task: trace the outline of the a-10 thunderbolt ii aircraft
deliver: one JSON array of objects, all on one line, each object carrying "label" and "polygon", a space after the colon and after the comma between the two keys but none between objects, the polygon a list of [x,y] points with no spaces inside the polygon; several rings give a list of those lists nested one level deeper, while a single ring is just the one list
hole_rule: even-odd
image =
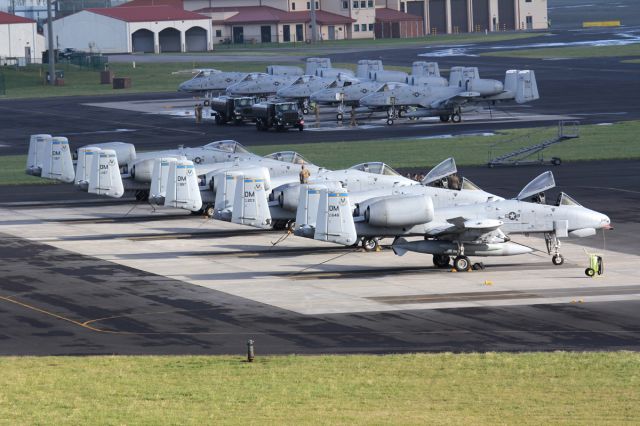
[{"label": "a-10 thunderbolt ii aircraft", "polygon": [[[252,190],[235,199],[234,210],[242,210],[242,205],[256,209],[255,215],[247,220],[232,220],[237,223],[263,228],[267,228],[271,222],[282,221],[295,221],[294,233],[299,236],[314,238],[318,211],[319,193],[324,189],[341,193],[347,191],[356,210],[361,202],[380,197],[403,195],[417,197],[427,195],[439,206],[447,207],[472,203],[479,203],[501,198],[481,190],[467,179],[463,179],[461,185],[453,190],[431,186],[457,172],[454,160],[449,158],[433,168],[420,183],[403,177],[386,164],[375,162],[363,163],[346,170],[332,171],[323,171],[307,184],[289,184],[274,189],[268,204]],[[380,236],[373,234],[359,234],[358,239],[366,250],[376,250]]]},{"label": "a-10 thunderbolt ii aircraft", "polygon": [[[208,98],[225,91],[230,86],[240,82],[250,76],[256,77],[258,74],[263,75],[300,75],[304,74],[311,75],[316,75],[316,70],[325,70],[327,74],[332,68],[329,58],[307,58],[304,72],[300,67],[292,66],[278,66],[276,65],[268,66],[265,73],[233,72],[225,72],[213,69],[205,69],[197,70],[197,74],[192,78],[181,83],[177,89],[180,91],[203,95]],[[336,75],[340,72],[351,72],[347,70],[335,69]]]},{"label": "a-10 thunderbolt ii aircraft", "polygon": [[[514,200],[495,199],[481,203],[435,208],[434,198],[427,196],[416,197],[406,194],[375,198],[359,204],[352,215],[348,193],[344,191],[321,190],[317,222],[314,238],[350,246],[362,235],[374,235],[396,237],[392,248],[398,256],[410,251],[432,254],[434,264],[439,267],[447,267],[454,256],[453,265],[457,271],[469,271],[472,266],[468,256],[503,256],[530,253],[533,249],[510,241],[509,234],[544,234],[553,265],[561,265],[565,261],[560,252],[559,237],[581,237],[594,235],[598,229],[607,229],[611,227],[610,219],[605,215],[582,206],[566,194],[561,193],[557,203],[550,205],[525,201],[538,193],[556,186],[551,172],[546,172],[535,179],[525,187]],[[404,236],[424,236],[423,240],[407,241]],[[478,263],[475,268],[482,267]]]},{"label": "a-10 thunderbolt ii aircraft", "polygon": [[[461,122],[464,108],[475,108],[482,103],[492,105],[499,102],[514,101],[520,104],[539,99],[539,95],[534,70],[507,70],[504,83],[497,80],[479,78],[477,68],[452,67],[451,71],[449,85],[445,86],[432,84],[399,86],[392,88],[384,88],[361,99],[359,104],[374,109],[389,108],[389,116],[386,124],[393,125],[394,119],[401,115],[411,118],[426,117],[440,117],[441,121],[446,122],[450,120],[456,123]],[[412,111],[402,113],[402,110],[413,109]]]},{"label": "a-10 thunderbolt ii aircraft", "polygon": [[[71,153],[67,139],[48,135],[32,135],[30,142],[26,173],[69,183],[74,182],[77,187],[88,192],[115,198],[123,197],[125,191],[135,191],[137,199],[146,199],[150,194],[153,201],[164,202],[164,191],[160,191],[160,186],[164,188],[177,182],[166,183],[170,166],[177,161],[192,161],[195,165],[191,171],[196,176],[197,186],[203,195],[198,194],[198,202],[186,202],[181,206],[174,206],[194,211],[194,206],[199,204],[208,216],[213,214],[213,204],[215,200],[216,178],[220,179],[223,172],[243,173],[253,176],[261,176],[268,179],[272,176],[276,185],[297,179],[301,163],[316,173],[320,168],[307,162],[297,153],[283,152],[264,157],[251,153],[238,142],[229,140],[213,142],[202,147],[168,150],[136,154],[134,145],[118,142],[103,143],[82,147],[77,150],[77,158],[75,170]],[[107,173],[99,183],[95,178],[95,166]],[[109,161],[105,164],[98,164],[104,152]]]},{"label": "a-10 thunderbolt ii aircraft", "polygon": [[[353,77],[353,72],[345,69],[336,69],[330,68],[331,64],[328,58],[326,62],[319,62],[307,67],[304,75],[298,74],[283,75],[283,73],[268,75],[251,75],[242,81],[232,85],[227,88],[227,94],[235,96],[256,96],[264,98],[281,93],[281,89],[289,87],[294,83],[298,83],[296,89],[301,90],[308,84],[314,86],[319,83],[321,87],[325,87],[335,81],[340,83],[344,79]],[[301,96],[289,93],[289,98],[295,99],[301,104],[305,103]],[[281,67],[276,69],[293,68],[300,69],[297,67]]]},{"label": "a-10 thunderbolt ii aircraft", "polygon": [[412,64],[412,75],[399,71],[387,71],[383,69],[382,61],[377,60],[363,60],[358,62],[359,67],[368,67],[367,74],[357,73],[358,81],[335,82],[325,88],[314,93],[310,97],[310,101],[323,105],[338,106],[338,111],[335,118],[340,121],[344,118],[344,107],[357,107],[361,106],[360,100],[367,95],[382,90],[388,90],[400,86],[405,86],[408,82],[425,84],[429,82],[433,85],[446,85],[447,81],[440,77],[437,64],[421,61],[417,61]]}]

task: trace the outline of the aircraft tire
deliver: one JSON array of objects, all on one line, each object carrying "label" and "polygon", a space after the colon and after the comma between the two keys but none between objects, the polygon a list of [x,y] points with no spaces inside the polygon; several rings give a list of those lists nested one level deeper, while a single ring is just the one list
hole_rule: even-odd
[{"label": "aircraft tire", "polygon": [[405,111],[401,109],[398,112],[398,117],[400,118],[404,118],[405,114]]},{"label": "aircraft tire", "polygon": [[458,113],[456,113],[451,116],[452,123],[460,123],[462,120],[462,116]]},{"label": "aircraft tire", "polygon": [[308,108],[304,108],[303,107],[302,112],[304,115],[308,115],[310,111],[309,110]]},{"label": "aircraft tire", "polygon": [[451,261],[450,256],[446,255],[441,255],[435,254],[437,255],[433,255],[433,262],[436,267],[440,268],[444,268],[449,266]]},{"label": "aircraft tire", "polygon": [[214,206],[210,204],[209,204],[205,206],[203,210],[203,214],[207,217],[212,218],[214,214]]},{"label": "aircraft tire", "polygon": [[441,122],[449,122],[450,120],[450,116],[448,115],[440,115],[440,117],[439,117]]},{"label": "aircraft tire", "polygon": [[585,270],[585,274],[589,277],[591,277],[595,276],[595,272],[594,269],[590,268],[588,268]]},{"label": "aircraft tire", "polygon": [[561,165],[562,162],[560,158],[556,157],[553,157],[551,160],[551,164],[555,166],[557,166]]},{"label": "aircraft tire", "polygon": [[379,246],[379,241],[375,238],[364,238],[362,242],[362,246],[364,250],[368,252],[375,251],[376,251]]},{"label": "aircraft tire", "polygon": [[392,118],[388,118],[386,121],[386,124],[390,126],[394,124],[394,120]]},{"label": "aircraft tire", "polygon": [[557,254],[552,257],[552,263],[557,266],[561,265],[564,263],[564,259],[562,255],[558,254]]},{"label": "aircraft tire", "polygon": [[465,256],[457,256],[454,260],[453,264],[455,269],[455,270],[459,272],[468,271],[471,265],[469,258]]},{"label": "aircraft tire", "polygon": [[343,114],[341,113],[337,113],[336,116],[336,120],[339,122],[343,121]]}]

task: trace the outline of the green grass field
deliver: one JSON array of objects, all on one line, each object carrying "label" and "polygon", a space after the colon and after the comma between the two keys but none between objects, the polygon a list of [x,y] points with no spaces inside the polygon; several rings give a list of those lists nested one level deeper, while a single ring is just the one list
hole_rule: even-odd
[{"label": "green grass field", "polygon": [[423,354],[372,356],[302,356],[258,357],[255,363],[244,363],[241,357],[0,357],[0,423],[13,425],[42,424],[275,424],[417,424],[637,424],[640,420],[640,354],[624,352],[612,353],[558,353],[519,354]]},{"label": "green grass field", "polygon": [[30,176],[25,174],[26,159],[26,155],[13,155],[11,156],[0,156],[0,185],[40,184],[52,184],[56,182],[44,179],[38,177]]},{"label": "green grass field", "polygon": [[[558,132],[555,127],[544,128],[501,130],[493,136],[471,136],[431,139],[387,139],[360,141],[313,143],[299,143],[288,145],[247,146],[254,152],[261,155],[288,149],[298,151],[311,162],[332,169],[344,168],[366,161],[383,161],[398,169],[415,168],[426,170],[448,157],[453,156],[459,166],[487,164],[489,151],[493,148],[495,155],[513,151],[518,148],[541,142],[554,136]],[[605,126],[594,125],[582,126],[580,130],[580,138],[561,143],[545,152],[545,158],[556,156],[565,161],[574,161],[640,158],[640,121],[628,121]],[[9,185],[35,183],[50,183],[50,181],[23,174],[27,155],[0,156],[0,185]]]},{"label": "green grass field", "polygon": [[[494,136],[473,136],[433,139],[384,139],[378,140],[297,144],[249,147],[256,153],[265,154],[281,150],[290,149],[298,151],[313,163],[335,169],[347,167],[365,161],[383,161],[396,168],[419,168],[428,169],[447,157],[454,156],[458,165],[482,165],[487,163],[489,150],[494,146],[494,155],[510,152],[520,147],[532,145],[553,137],[558,132],[555,127],[546,128],[501,130]],[[637,136],[640,132],[640,121],[620,122],[609,126],[588,125],[580,127],[580,138],[564,142],[545,151],[545,157],[558,156],[564,161],[573,161],[640,158],[640,140]],[[307,125],[313,125],[308,120]]]},{"label": "green grass field", "polygon": [[[110,68],[117,77],[132,77],[132,88],[115,90],[109,85],[100,85],[100,72],[81,69],[73,65],[65,65],[56,67],[65,71],[65,86],[55,87],[43,84],[46,69],[38,65],[29,66],[24,69],[9,68],[2,71],[5,77],[6,96],[0,98],[23,98],[84,95],[111,95],[150,92],[165,92],[176,91],[179,83],[191,77],[190,69],[199,68],[216,68],[225,71],[233,71],[246,72],[260,71],[264,72],[267,65],[271,64],[268,58],[260,59],[264,62],[212,62],[208,63],[194,62],[188,62],[188,57],[184,57],[185,62],[167,63],[137,63],[135,68],[129,63],[116,63],[110,64]],[[301,65],[300,61],[293,63],[282,63],[282,65]],[[172,74],[179,71],[184,71],[184,73]]]},{"label": "green grass field", "polygon": [[530,58],[538,59],[557,58],[586,58],[609,57],[631,57],[640,56],[640,43],[621,46],[591,46],[569,47],[543,48],[538,48],[502,51],[486,53],[482,53],[481,56],[505,57]]}]

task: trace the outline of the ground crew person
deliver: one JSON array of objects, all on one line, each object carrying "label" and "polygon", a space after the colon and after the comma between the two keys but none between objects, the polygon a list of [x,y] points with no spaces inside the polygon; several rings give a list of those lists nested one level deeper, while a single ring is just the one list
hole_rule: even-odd
[{"label": "ground crew person", "polygon": [[301,167],[300,175],[299,173],[300,183],[303,184],[307,184],[310,176],[311,175],[308,169],[303,165]]},{"label": "ground crew person", "polygon": [[195,109],[195,115],[196,123],[201,123],[202,121],[202,114],[203,108],[202,104],[196,104]]}]

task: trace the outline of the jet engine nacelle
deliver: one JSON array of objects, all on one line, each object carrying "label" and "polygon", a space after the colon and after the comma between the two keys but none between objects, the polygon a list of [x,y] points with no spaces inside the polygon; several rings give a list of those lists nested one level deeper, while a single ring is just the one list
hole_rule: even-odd
[{"label": "jet engine nacelle", "polygon": [[466,90],[470,92],[477,92],[482,96],[486,96],[495,95],[500,93],[504,90],[504,86],[502,82],[496,80],[486,79],[470,79],[466,84]]},{"label": "jet engine nacelle", "polygon": [[408,74],[404,72],[400,71],[369,71],[369,79],[374,81],[381,82],[404,82],[408,79]]},{"label": "jet engine nacelle", "polygon": [[279,206],[285,210],[293,212],[297,210],[298,203],[300,195],[300,184],[295,183],[293,184],[284,185],[274,190],[274,196],[278,201]]},{"label": "jet engine nacelle", "polygon": [[267,66],[266,73],[272,75],[303,75],[303,70],[296,66],[287,66],[275,65]]},{"label": "jet engine nacelle", "polygon": [[150,158],[133,162],[131,166],[130,171],[131,176],[135,180],[139,182],[151,182],[152,178],[155,160],[154,158]]},{"label": "jet engine nacelle", "polygon": [[413,86],[421,86],[426,85],[438,87],[444,87],[448,86],[448,80],[445,78],[439,77],[419,76],[415,76],[411,75],[406,78],[406,83]]},{"label": "jet engine nacelle", "polygon": [[[364,220],[371,225],[383,227],[411,226],[430,222],[434,217],[434,208],[432,198],[420,195],[410,195],[408,196],[400,196],[382,197],[372,200],[366,207],[364,211]],[[361,212],[363,206],[359,206]]]},{"label": "jet engine nacelle", "polygon": [[135,147],[133,144],[121,142],[106,142],[104,143],[92,144],[91,147],[95,147],[99,148],[103,150],[109,149],[114,151],[116,155],[119,165],[126,165],[132,163],[136,158],[136,152]]},{"label": "jet engine nacelle", "polygon": [[40,176],[41,174],[43,163],[47,157],[47,151],[49,147],[49,143],[52,137],[50,134],[35,134],[30,137],[26,171],[27,175]]}]

